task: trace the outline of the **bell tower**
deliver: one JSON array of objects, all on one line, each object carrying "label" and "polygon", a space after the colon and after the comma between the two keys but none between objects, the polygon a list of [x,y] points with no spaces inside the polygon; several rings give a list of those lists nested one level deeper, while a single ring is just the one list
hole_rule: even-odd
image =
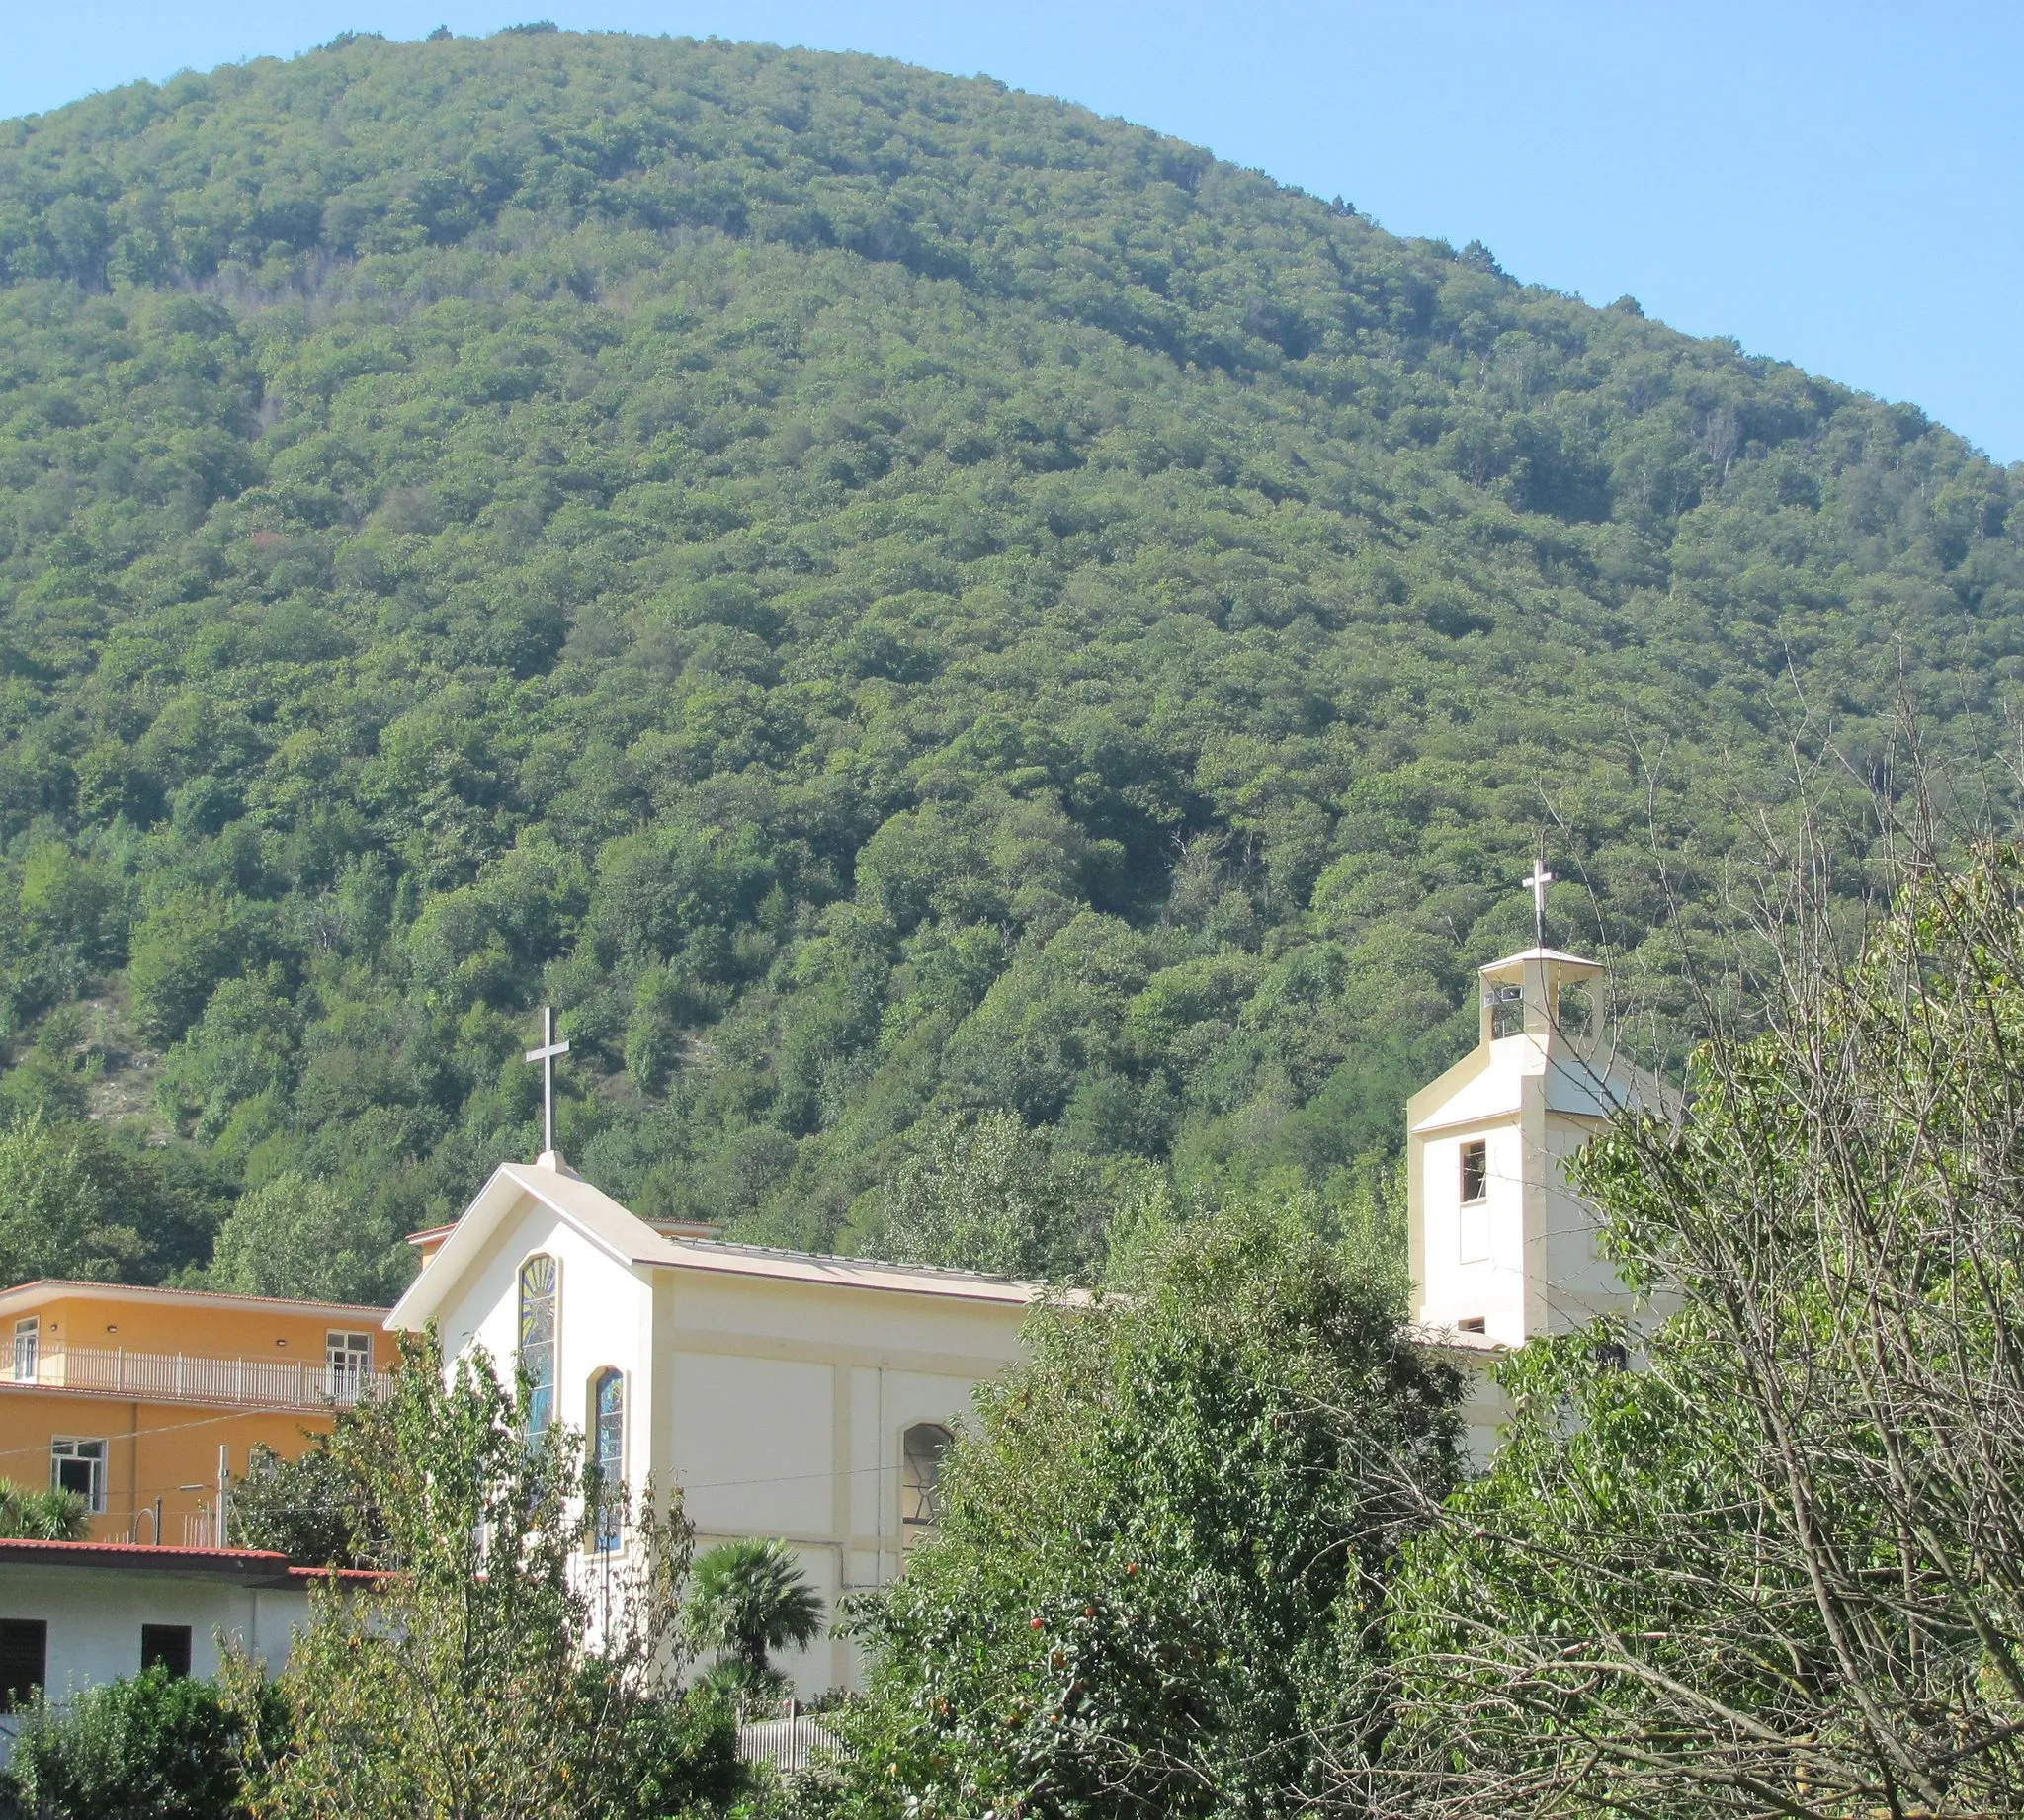
[{"label": "bell tower", "polygon": [[1477,1047],[1410,1100],[1407,1112],[1409,1239],[1415,1320],[1427,1330],[1481,1337],[1481,1344],[1516,1347],[1535,1336],[1575,1330],[1601,1312],[1627,1312],[1630,1298],[1597,1245],[1593,1217],[1564,1182],[1564,1163],[1618,1110],[1639,1101],[1641,1085],[1631,1068],[1613,1062],[1598,1026],[1600,963],[1540,945],[1481,967]]}]

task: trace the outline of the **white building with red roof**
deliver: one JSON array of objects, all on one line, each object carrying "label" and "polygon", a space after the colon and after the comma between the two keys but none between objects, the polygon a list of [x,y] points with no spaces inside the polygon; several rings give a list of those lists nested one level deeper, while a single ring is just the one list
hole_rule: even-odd
[{"label": "white building with red roof", "polygon": [[0,1538],[0,1755],[11,1745],[20,1710],[39,1690],[54,1701],[157,1664],[178,1675],[213,1676],[225,1646],[234,1645],[275,1672],[284,1665],[294,1636],[308,1620],[311,1589],[320,1581],[359,1587],[378,1575],[295,1567],[281,1554],[260,1550]]}]

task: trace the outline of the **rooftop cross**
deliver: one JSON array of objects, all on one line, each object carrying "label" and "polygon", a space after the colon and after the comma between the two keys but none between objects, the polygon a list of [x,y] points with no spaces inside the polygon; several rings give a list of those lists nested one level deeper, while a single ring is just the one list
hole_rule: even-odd
[{"label": "rooftop cross", "polygon": [[1554,875],[1546,869],[1542,849],[1536,862],[1533,874],[1521,882],[1533,892],[1535,904],[1536,930],[1536,946],[1543,948],[1545,944],[1544,929],[1544,918],[1546,886],[1554,880]]},{"label": "rooftop cross", "polygon": [[551,1156],[555,1153],[553,1099],[553,1067],[555,1058],[569,1051],[570,1045],[567,1040],[554,1040],[552,1007],[544,1007],[544,1038],[542,1046],[526,1051],[526,1061],[542,1063],[544,1076],[544,1121],[545,1135],[544,1156]]}]

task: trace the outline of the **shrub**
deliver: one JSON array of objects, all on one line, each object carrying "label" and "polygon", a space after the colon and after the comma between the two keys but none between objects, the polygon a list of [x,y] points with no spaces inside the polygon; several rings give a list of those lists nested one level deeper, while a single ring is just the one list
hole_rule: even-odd
[{"label": "shrub", "polygon": [[[237,1750],[242,1728],[209,1682],[172,1676],[158,1667],[132,1678],[105,1684],[60,1706],[41,1698],[29,1709],[6,1775],[7,1789],[24,1811],[54,1820],[224,1820],[243,1811]],[[284,1718],[274,1690],[262,1688],[263,1725],[280,1726]]]}]

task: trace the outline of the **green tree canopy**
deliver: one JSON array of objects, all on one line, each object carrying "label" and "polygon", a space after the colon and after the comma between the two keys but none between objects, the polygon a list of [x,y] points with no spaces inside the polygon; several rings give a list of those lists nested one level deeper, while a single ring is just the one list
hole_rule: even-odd
[{"label": "green tree canopy", "polygon": [[[131,1678],[110,1681],[78,1692],[60,1705],[38,1699],[23,1717],[4,1776],[9,1792],[25,1811],[56,1820],[217,1820],[246,1813],[239,1756],[247,1731],[246,1717],[231,1710],[211,1684],[152,1667]],[[284,1725],[285,1717],[270,1693],[256,1700],[269,1727]]]},{"label": "green tree canopy", "polygon": [[371,1223],[339,1189],[286,1171],[241,1198],[217,1232],[209,1278],[218,1287],[247,1294],[303,1296],[329,1301],[377,1305],[398,1294],[412,1269],[401,1242],[374,1234]]},{"label": "green tree canopy", "polygon": [[846,1805],[868,1814],[1246,1815],[1292,1811],[1323,1785],[1326,1762],[1378,1750],[1388,1721],[1376,1685],[1386,1574],[1396,1548],[1456,1474],[1458,1375],[1400,1337],[1401,1284],[1311,1236],[1311,1205],[1253,1205],[1175,1232],[1151,1250],[1135,1294],[1037,1316],[1031,1363],[980,1394],[978,1417],[942,1468],[940,1534],[915,1548],[903,1580],[855,1614],[871,1662],[869,1700],[842,1720],[849,1745]]},{"label": "green tree canopy", "polygon": [[40,1277],[116,1281],[143,1255],[145,1245],[130,1221],[137,1210],[123,1190],[136,1172],[92,1127],[50,1123],[39,1112],[0,1133],[0,1275],[9,1284]]},{"label": "green tree canopy", "polygon": [[1054,1155],[1049,1133],[1033,1131],[1011,1113],[989,1113],[973,1120],[951,1119],[929,1132],[922,1150],[898,1168],[884,1193],[872,1244],[894,1261],[986,1271],[1032,1280],[1064,1281],[1088,1274],[1099,1257],[1110,1201],[1100,1168],[1088,1157]]}]

